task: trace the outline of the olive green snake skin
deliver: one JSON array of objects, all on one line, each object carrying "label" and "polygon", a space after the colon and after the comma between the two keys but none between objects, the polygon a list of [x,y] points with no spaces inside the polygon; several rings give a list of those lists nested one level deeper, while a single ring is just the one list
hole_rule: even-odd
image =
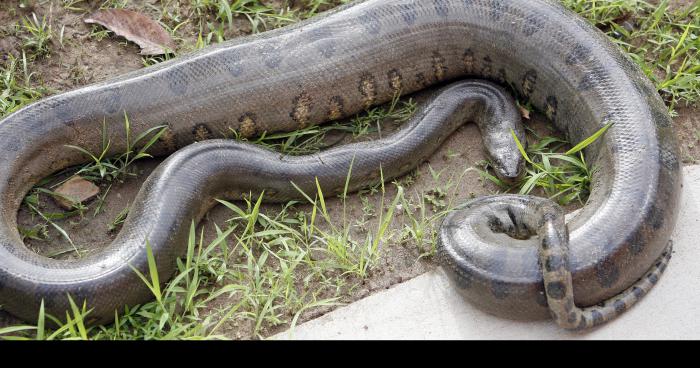
[{"label": "olive green snake skin", "polygon": [[[579,329],[602,323],[627,309],[656,283],[670,256],[669,238],[676,221],[681,184],[678,152],[667,110],[650,81],[602,33],[556,2],[548,0],[371,0],[355,2],[300,24],[222,44],[159,65],[45,99],[21,109],[0,122],[0,286],[0,305],[23,320],[35,320],[42,300],[48,313],[61,317],[69,306],[66,294],[78,302],[87,301],[93,323],[110,322],[116,309],[149,301],[152,295],[130,266],[147,273],[146,239],[152,246],[162,281],[170,277],[185,247],[190,221],[200,219],[218,198],[239,199],[242,193],[266,191],[264,199],[282,201],[300,197],[292,182],[307,193],[315,192],[315,177],[327,193],[340,191],[353,161],[351,190],[377,182],[380,166],[386,179],[402,175],[428,156],[466,119],[478,122],[499,176],[516,177],[521,163],[509,129],[523,135],[512,100],[490,82],[468,81],[445,86],[401,132],[378,141],[342,146],[311,156],[285,157],[248,144],[218,138],[287,131],[342,118],[390,100],[399,92],[406,94],[467,77],[484,78],[509,87],[543,113],[573,142],[579,142],[612,121],[613,127],[585,151],[587,161],[596,167],[589,202],[565,225],[561,209],[545,200],[518,196],[483,197],[448,215],[439,233],[438,256],[444,268],[469,300],[490,312],[514,318],[545,318],[551,314],[564,328]],[[134,136],[160,124],[168,127],[157,146],[158,155],[178,151],[159,166],[142,187],[116,240],[104,251],[69,263],[37,256],[23,244],[17,229],[17,212],[23,198],[39,180],[66,167],[86,161],[81,153],[64,146],[69,144],[100,152],[103,120],[112,141],[110,155],[126,149],[123,121],[125,112],[129,116]]]}]

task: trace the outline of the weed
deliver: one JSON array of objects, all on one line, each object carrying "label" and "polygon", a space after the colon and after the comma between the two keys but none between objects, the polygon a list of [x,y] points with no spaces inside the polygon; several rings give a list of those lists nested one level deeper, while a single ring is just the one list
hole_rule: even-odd
[{"label": "weed", "polygon": [[50,91],[43,87],[37,83],[32,81],[34,74],[29,72],[26,55],[23,51],[21,60],[16,59],[11,54],[5,65],[0,65],[0,118],[1,118],[40,98]]},{"label": "weed", "polygon": [[148,151],[158,140],[168,127],[164,126],[159,126],[153,127],[141,133],[134,139],[132,138],[131,125],[128,117],[125,112],[124,118],[124,122],[126,141],[126,148],[124,152],[115,157],[106,157],[111,147],[111,140],[107,135],[107,131],[105,123],[103,121],[102,140],[102,151],[95,154],[81,147],[70,145],[66,145],[67,148],[73,149],[82,153],[92,161],[78,170],[74,175],[79,175],[89,180],[95,181],[104,180],[109,181],[126,176],[134,176],[137,174],[126,171],[135,161],[145,158],[152,158]]},{"label": "weed", "polygon": [[33,58],[44,56],[50,53],[50,43],[53,37],[52,27],[45,14],[40,21],[34,12],[31,17],[27,16],[22,19],[22,46],[23,50],[30,50],[33,52],[29,55]]}]

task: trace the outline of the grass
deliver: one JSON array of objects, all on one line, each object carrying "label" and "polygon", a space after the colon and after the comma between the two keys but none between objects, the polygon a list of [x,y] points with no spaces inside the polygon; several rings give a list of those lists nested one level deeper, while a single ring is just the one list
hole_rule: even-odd
[{"label": "grass", "polygon": [[7,61],[4,65],[0,64],[0,118],[4,117],[26,105],[37,100],[48,93],[48,89],[33,81],[34,73],[29,71],[28,62],[24,51],[20,60],[10,55]]},{"label": "grass", "polygon": [[[302,200],[271,207],[263,205],[265,194],[251,194],[242,202],[219,201],[231,216],[224,224],[191,225],[187,252],[178,262],[176,276],[165,283],[157,279],[157,265],[151,256],[150,269],[140,276],[153,294],[155,300],[117,312],[115,323],[107,326],[87,326],[84,322],[91,308],[73,301],[66,316],[49,316],[41,309],[38,324],[0,327],[0,339],[185,339],[262,338],[284,326],[293,326],[313,314],[352,300],[354,294],[386,266],[383,258],[388,248],[397,243],[412,251],[417,260],[434,255],[438,222],[457,205],[459,184],[468,173],[479,171],[471,167],[458,171],[429,169],[430,185],[420,188],[411,187],[417,178],[416,171],[391,183],[370,187],[351,197],[346,190],[337,198],[327,198],[319,186],[315,193],[300,193]],[[698,4],[683,10],[668,11],[668,2],[662,1],[658,8],[643,1],[627,0],[592,1],[564,0],[565,4],[602,29],[642,67],[672,108],[680,104],[692,104],[700,98],[698,48],[699,34]],[[84,221],[89,209],[95,217],[104,211],[104,204],[113,184],[134,176],[133,162],[148,157],[148,150],[164,130],[161,126],[132,138],[128,116],[124,120],[129,143],[125,152],[107,158],[112,143],[104,132],[100,152],[90,152],[79,146],[65,147],[82,152],[90,163],[67,170],[41,183],[24,201],[37,222],[19,230],[24,239],[46,243],[55,232],[66,238],[70,246],[48,254],[55,257],[70,253],[82,256],[85,250],[71,242],[68,232],[60,226],[67,221]],[[305,19],[347,1],[313,0],[275,5],[260,0],[164,0],[157,6],[143,8],[156,18],[180,44],[179,53],[200,48],[247,33],[260,32]],[[514,187],[503,184],[485,170],[480,171],[485,179],[500,185],[501,190],[526,194],[539,191],[563,204],[585,202],[594,168],[588,166],[580,150],[592,141],[587,140],[567,151],[568,143],[554,136],[538,136],[529,130],[534,143],[521,152],[528,160],[526,177]],[[48,17],[33,15],[23,18],[8,32],[21,40],[22,55],[0,63],[1,86],[0,118],[50,93],[33,71],[42,61],[59,53],[58,47],[63,45],[63,28]],[[313,153],[350,138],[361,139],[369,134],[380,135],[385,124],[401,124],[416,112],[416,102],[396,97],[390,104],[370,110],[342,124],[326,124],[294,132],[262,136],[250,141],[290,155]],[[41,206],[61,180],[78,173],[108,189],[90,206],[79,206],[68,212],[54,213]],[[83,0],[61,0],[61,4],[67,11],[85,13],[92,8]],[[109,231],[117,231],[128,214],[128,205],[109,221]],[[125,0],[107,0],[100,3],[100,8],[131,7]],[[155,64],[175,55],[143,58],[144,66]],[[96,41],[110,35],[96,26],[90,36]],[[447,159],[452,160],[459,155],[451,153]]]},{"label": "grass", "polygon": [[700,100],[700,79],[698,75],[700,69],[700,1],[696,1],[690,6],[679,9],[670,9],[669,0],[661,0],[658,6],[642,0],[611,0],[605,1],[563,0],[564,4],[600,28],[635,61],[655,84],[660,93],[664,96],[671,110],[680,103],[689,105]]},{"label": "grass", "polygon": [[40,57],[48,55],[51,51],[50,44],[54,35],[50,21],[47,21],[46,15],[42,16],[41,20],[37,17],[36,13],[32,13],[31,17],[24,17],[22,20],[22,48],[25,49],[31,50],[31,54],[35,57]]},{"label": "grass", "polygon": [[167,126],[157,126],[146,130],[134,138],[132,135],[131,125],[128,117],[125,112],[124,119],[124,125],[126,140],[126,148],[124,152],[119,155],[108,157],[111,146],[111,140],[107,135],[107,129],[104,122],[102,132],[102,151],[98,153],[93,153],[81,147],[70,145],[64,147],[78,151],[91,161],[76,172],[72,176],[78,175],[90,181],[110,181],[128,176],[136,176],[136,173],[127,171],[135,161],[146,158],[152,158],[148,151],[158,140],[166,130]]},{"label": "grass", "polygon": [[614,123],[609,123],[595,133],[564,152],[561,151],[570,143],[562,139],[551,136],[539,137],[532,129],[527,129],[528,135],[535,137],[535,142],[526,149],[512,131],[512,135],[520,151],[526,162],[525,173],[515,184],[507,183],[492,175],[487,170],[478,170],[483,177],[496,184],[506,192],[512,192],[517,190],[517,194],[526,195],[532,194],[536,190],[542,190],[547,197],[562,205],[568,205],[576,201],[580,206],[584,205],[590,193],[591,177],[596,170],[587,163],[583,154],[583,150],[602,136]]}]

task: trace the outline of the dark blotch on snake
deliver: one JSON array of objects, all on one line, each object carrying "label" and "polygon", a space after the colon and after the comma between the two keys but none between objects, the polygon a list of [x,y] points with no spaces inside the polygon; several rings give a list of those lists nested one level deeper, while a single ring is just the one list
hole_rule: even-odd
[{"label": "dark blotch on snake", "polygon": [[187,92],[189,83],[188,82],[189,78],[187,76],[184,71],[188,69],[183,66],[182,68],[173,68],[169,70],[165,76],[167,80],[168,88],[177,96],[182,96]]},{"label": "dark blotch on snake", "polygon": [[437,81],[443,80],[446,76],[448,69],[446,65],[446,60],[444,56],[438,51],[434,51],[432,55],[432,62],[433,72],[435,77]]},{"label": "dark blotch on snake", "polygon": [[557,281],[547,283],[546,291],[549,297],[557,300],[561,300],[565,297],[567,290],[566,286],[563,282]]},{"label": "dark blotch on snake", "polygon": [[525,35],[529,37],[541,30],[544,26],[544,22],[542,20],[539,15],[533,14],[529,14],[531,15],[526,16],[523,23],[522,30]]},{"label": "dark blotch on snake", "polygon": [[447,17],[449,14],[449,5],[447,1],[445,0],[433,0],[433,1],[435,8],[437,14],[442,17]]},{"label": "dark blotch on snake", "polygon": [[671,126],[671,120],[668,116],[667,112],[664,110],[659,109],[661,108],[653,107],[653,104],[651,110],[651,111],[653,119],[655,123],[658,127],[666,128]]},{"label": "dark blotch on snake", "polygon": [[613,305],[615,310],[617,313],[621,313],[625,311],[627,308],[627,307],[624,301],[618,299],[618,300],[615,301]]},{"label": "dark blotch on snake", "polygon": [[4,147],[0,147],[1,148],[8,152],[16,152],[19,150],[20,146],[20,139],[14,136],[10,136],[8,137],[3,137],[4,139]]},{"label": "dark blotch on snake", "polygon": [[264,64],[270,69],[276,69],[281,63],[283,59],[283,55],[282,48],[275,44],[267,42],[262,48],[261,52],[264,56]]},{"label": "dark blotch on snake", "polygon": [[619,277],[619,270],[616,264],[610,260],[607,259],[595,265],[597,279],[600,285],[605,288],[610,288],[618,281]]},{"label": "dark blotch on snake", "polygon": [[[473,276],[469,273],[461,271],[457,267],[453,266],[453,270],[455,271],[455,276],[451,278],[455,283],[457,287],[463,290],[467,290],[471,288],[473,283]],[[441,259],[445,259],[444,254]],[[442,264],[446,264],[444,263],[441,261]]]},{"label": "dark blotch on snake", "polygon": [[496,80],[501,84],[506,84],[507,80],[508,80],[507,73],[505,69],[506,68],[499,68],[496,76]]},{"label": "dark blotch on snake", "polygon": [[662,209],[655,205],[652,205],[649,210],[649,214],[650,222],[651,225],[654,230],[659,230],[662,226],[663,228],[664,220],[664,213]]},{"label": "dark blotch on snake", "polygon": [[64,100],[59,98],[52,107],[53,112],[59,121],[60,121],[65,125],[72,126],[75,122],[73,118],[75,112],[73,108]]},{"label": "dark blotch on snake", "polygon": [[551,249],[552,245],[549,237],[544,237],[541,241],[541,246],[543,250]]},{"label": "dark blotch on snake", "polygon": [[423,88],[429,85],[430,84],[425,76],[425,74],[421,72],[420,72],[415,75],[416,84],[422,88]]},{"label": "dark blotch on snake", "polygon": [[194,137],[194,140],[199,142],[200,141],[207,140],[213,138],[213,135],[211,129],[205,124],[202,123],[195,125],[192,130],[192,133]]},{"label": "dark blotch on snake", "polygon": [[415,24],[417,17],[416,11],[414,6],[407,4],[399,4],[398,6],[398,10],[401,15],[402,18],[406,24],[411,25]]},{"label": "dark blotch on snake", "polygon": [[290,114],[290,116],[294,122],[295,121],[300,129],[307,127],[308,125],[312,107],[313,100],[311,96],[306,92],[302,92],[301,94],[294,98],[292,102],[293,108]]},{"label": "dark blotch on snake", "polygon": [[534,91],[536,85],[537,79],[537,71],[530,69],[525,74],[522,81],[522,93],[525,98],[529,98]]},{"label": "dark blotch on snake", "polygon": [[333,33],[326,27],[322,27],[317,29],[312,30],[309,37],[317,51],[326,58],[332,57],[336,52],[336,41],[332,37]]},{"label": "dark blotch on snake", "polygon": [[381,24],[379,19],[376,14],[370,12],[366,12],[357,18],[358,20],[367,32],[372,35],[378,35],[381,30]]},{"label": "dark blotch on snake", "polygon": [[598,310],[594,310],[590,312],[593,319],[593,322],[596,326],[604,321],[604,318],[602,314]]},{"label": "dark blotch on snake", "polygon": [[377,96],[377,85],[375,77],[369,73],[364,73],[361,77],[358,86],[358,90],[363,97],[364,107],[367,108],[371,107],[375,103]]},{"label": "dark blotch on snake", "polygon": [[239,131],[242,137],[247,138],[254,136],[257,132],[257,118],[255,114],[251,112],[247,112],[240,117],[238,121],[239,121]]},{"label": "dark blotch on snake", "polygon": [[548,306],[546,293],[544,289],[544,286],[541,286],[542,289],[537,291],[536,296],[536,303],[541,306],[543,307],[547,307]]},{"label": "dark blotch on snake", "polygon": [[228,73],[232,76],[237,77],[241,75],[243,71],[242,58],[239,51],[235,49],[217,54],[216,59],[219,61],[214,65],[220,65],[226,73]]},{"label": "dark blotch on snake", "polygon": [[647,242],[643,238],[642,232],[636,232],[628,238],[626,242],[629,246],[629,249],[632,254],[635,255],[639,254],[644,248]]},{"label": "dark blotch on snake", "polygon": [[680,168],[680,164],[678,158],[676,154],[673,150],[661,145],[659,147],[659,154],[662,165],[668,169],[672,171],[678,171]]},{"label": "dark blotch on snake", "polygon": [[492,76],[493,70],[492,63],[493,65],[492,59],[488,56],[484,56],[481,70],[481,74],[485,76]]},{"label": "dark blotch on snake", "polygon": [[330,120],[335,120],[340,118],[345,115],[345,104],[344,100],[342,96],[337,95],[330,98],[329,103],[328,112],[328,116]]},{"label": "dark blotch on snake", "polygon": [[120,110],[121,106],[121,94],[117,88],[113,88],[104,92],[104,94],[99,97],[99,106],[103,106],[103,111],[107,114],[113,114]]},{"label": "dark blotch on snake", "polygon": [[566,57],[564,62],[568,65],[578,65],[582,64],[587,61],[590,57],[591,52],[587,47],[580,45],[575,45]]},{"label": "dark blotch on snake", "polygon": [[399,70],[395,69],[391,69],[393,70],[390,70],[387,76],[388,77],[389,87],[396,93],[397,93],[402,90],[403,78],[403,77]]},{"label": "dark blotch on snake", "polygon": [[504,4],[502,0],[494,0],[489,3],[490,8],[488,13],[491,18],[495,21],[497,21],[501,19],[503,15],[506,10],[506,6]]},{"label": "dark blotch on snake", "polygon": [[556,97],[554,96],[548,96],[546,99],[545,114],[549,120],[554,121],[556,120],[556,118],[558,110],[558,101]]},{"label": "dark blotch on snake", "polygon": [[552,272],[560,269],[565,266],[564,265],[564,261],[562,257],[555,255],[551,255],[546,258],[545,263],[545,268],[546,272]]},{"label": "dark blotch on snake", "polygon": [[495,298],[500,300],[508,298],[510,295],[510,290],[509,285],[504,282],[498,281],[492,281],[491,284],[491,292],[492,294]]},{"label": "dark blotch on snake", "polygon": [[582,77],[577,88],[579,91],[584,92],[589,90],[596,85],[597,82],[603,80],[607,80],[608,76],[603,67],[596,67]]},{"label": "dark blotch on snake", "polygon": [[474,54],[472,50],[468,48],[464,52],[463,57],[463,61],[464,69],[467,74],[471,74],[474,73],[475,67],[475,59]]}]

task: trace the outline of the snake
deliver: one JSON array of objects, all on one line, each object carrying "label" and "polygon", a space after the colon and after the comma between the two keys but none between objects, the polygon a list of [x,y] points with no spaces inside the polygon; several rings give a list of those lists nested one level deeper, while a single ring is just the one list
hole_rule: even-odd
[{"label": "snake", "polygon": [[[407,173],[428,157],[464,121],[477,122],[498,176],[514,180],[522,171],[522,160],[512,134],[524,141],[523,128],[511,94],[540,111],[570,142],[580,142],[611,123],[610,129],[584,150],[586,161],[593,166],[590,195],[583,208],[567,221],[560,207],[546,199],[527,196],[499,195],[477,198],[445,216],[437,237],[437,259],[465,299],[490,313],[516,319],[554,318],[564,329],[587,329],[611,319],[632,306],[656,284],[671,255],[670,237],[676,221],[682,179],[672,122],[663,101],[645,74],[599,30],[554,0],[357,0],[293,25],[217,44],[134,72],[39,100],[0,120],[0,284],[0,305],[23,320],[34,321],[42,304],[47,313],[60,316],[70,307],[67,295],[90,306],[89,323],[109,323],[118,309],[147,302],[153,296],[134,271],[148,272],[147,242],[151,247],[162,281],[173,275],[176,260],[185,250],[190,222],[201,218],[220,198],[238,199],[253,190],[271,202],[299,198],[299,192],[315,193],[317,182],[328,194],[342,191],[350,169],[349,190]],[[24,245],[17,229],[17,213],[24,197],[40,179],[87,160],[83,153],[65,147],[73,144],[93,153],[101,151],[103,134],[110,136],[109,156],[129,149],[129,137],[122,128],[127,114],[133,136],[162,125],[164,132],[152,148],[154,155],[170,155],[144,182],[116,239],[104,249],[69,262],[39,256]],[[230,137],[249,138],[275,132],[288,132],[351,116],[364,110],[430,87],[438,88],[419,112],[396,133],[384,138],[338,146],[312,155],[286,156]]]}]

